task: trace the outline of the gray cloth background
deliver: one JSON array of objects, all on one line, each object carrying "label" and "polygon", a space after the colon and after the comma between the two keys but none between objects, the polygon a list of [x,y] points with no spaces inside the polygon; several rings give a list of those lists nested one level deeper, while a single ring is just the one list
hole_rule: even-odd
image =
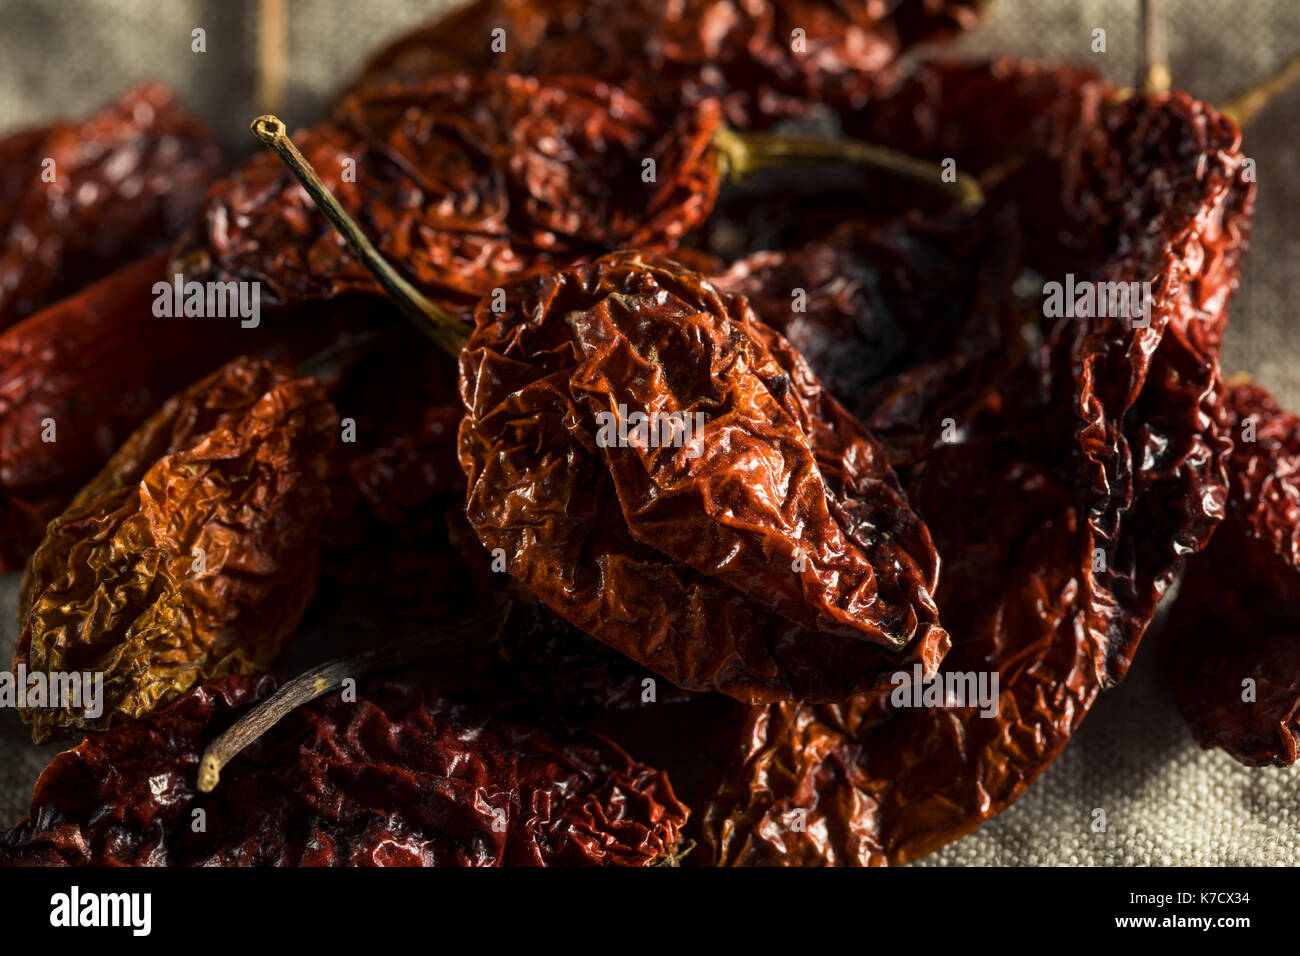
[{"label": "gray cloth background", "polygon": [[[1300,769],[1246,769],[1221,753],[1199,751],[1177,714],[1160,675],[1153,633],[1124,684],[1103,697],[1068,748],[1016,804],[969,836],[922,860],[921,865],[982,864],[1065,865],[1294,865],[1300,862]],[[253,151],[246,123],[261,110],[254,100],[258,3],[250,0],[0,0],[0,131],[43,120],[53,114],[82,115],[141,79],[161,79],[216,127],[233,157]],[[1300,341],[1292,334],[1288,304],[1300,299],[1300,243],[1294,226],[1300,207],[1295,121],[1300,102],[1300,87],[1279,100],[1245,133],[1246,151],[1257,160],[1259,191],[1251,254],[1233,308],[1223,361],[1225,372],[1249,371],[1293,409],[1300,409]],[[1167,0],[1165,12],[1173,85],[1219,103],[1300,53],[1300,4],[1293,0]],[[1118,82],[1131,82],[1137,60],[1136,0],[993,0],[983,25],[953,48],[969,58],[1005,53],[1090,63]],[[450,5],[443,0],[296,0],[291,7],[289,95],[283,114],[291,127],[309,124],[375,45]],[[33,748],[14,711],[0,711],[0,827],[26,816],[32,784],[57,747]],[[15,637],[15,575],[0,579],[0,666],[7,666]],[[198,25],[207,29],[207,54],[190,53],[190,31]],[[1096,26],[1107,29],[1107,53],[1090,53],[1090,33]],[[1106,813],[1106,832],[1092,831],[1095,808]]]}]

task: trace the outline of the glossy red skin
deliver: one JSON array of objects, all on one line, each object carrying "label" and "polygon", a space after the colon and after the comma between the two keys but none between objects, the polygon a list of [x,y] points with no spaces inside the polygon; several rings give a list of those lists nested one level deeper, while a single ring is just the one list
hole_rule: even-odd
[{"label": "glossy red skin", "polygon": [[[171,92],[157,83],[134,88],[117,101],[83,121],[61,122],[13,134],[0,141],[0,167],[5,185],[0,188],[0,328],[4,328],[166,244],[185,228],[200,204],[204,190],[224,165],[210,127],[178,107]],[[54,160],[53,181],[47,181],[45,160]]]},{"label": "glossy red skin", "polygon": [[[687,814],[664,774],[637,762],[609,741],[502,703],[476,708],[443,697],[421,677],[375,683],[353,704],[334,693],[296,710],[224,768],[217,789],[204,795],[194,785],[203,748],[243,710],[272,693],[279,683],[274,677],[234,676],[197,687],[166,710],[94,737],[55,758],[35,785],[31,817],[0,837],[0,862],[6,865],[339,866],[644,866],[663,861],[675,847]],[[206,829],[196,833],[191,824],[197,809],[206,813]]]},{"label": "glossy red skin", "polygon": [[[1165,630],[1168,675],[1180,710],[1200,745],[1224,750],[1240,762],[1253,766],[1294,764],[1300,745],[1300,478],[1300,418],[1282,409],[1266,389],[1247,382],[1231,386],[1225,403],[1235,447],[1230,462],[1230,493],[1226,518],[1205,551],[1191,560]],[[1246,679],[1254,680],[1254,700],[1242,700]],[[1253,440],[1247,441],[1247,422],[1254,428]]]}]

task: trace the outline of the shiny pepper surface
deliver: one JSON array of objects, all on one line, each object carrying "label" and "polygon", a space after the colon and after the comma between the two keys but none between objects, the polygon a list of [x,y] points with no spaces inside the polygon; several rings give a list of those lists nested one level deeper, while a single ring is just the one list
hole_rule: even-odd
[{"label": "shiny pepper surface", "polygon": [[1282,409],[1265,389],[1247,382],[1230,387],[1226,404],[1234,445],[1230,466],[1230,493],[1227,516],[1204,552],[1191,560],[1166,628],[1168,674],[1180,709],[1200,745],[1220,748],[1247,765],[1293,765],[1300,749],[1300,418]]},{"label": "shiny pepper surface", "polygon": [[169,90],[155,84],[133,89],[115,103],[84,121],[59,123],[11,135],[0,142],[0,329],[161,246],[184,230],[198,208],[204,191],[221,167],[221,154],[207,125],[179,108]]},{"label": "shiny pepper surface", "polygon": [[[334,693],[297,710],[227,766],[215,791],[199,793],[194,784],[203,748],[242,710],[277,689],[272,677],[232,676],[196,687],[167,709],[93,737],[55,758],[36,783],[30,818],[0,838],[0,863],[12,865],[381,866],[605,865],[641,866],[666,860],[688,815],[664,774],[635,761],[608,740],[496,704],[487,709],[456,703],[416,680],[389,679],[352,704]],[[191,821],[201,808],[208,826],[195,833]]]},{"label": "shiny pepper surface", "polygon": [[[476,314],[476,330],[461,357],[461,392],[468,411],[460,432],[461,460],[469,481],[467,515],[483,543],[529,590],[568,621],[687,690],[719,690],[743,700],[835,699],[880,686],[896,667],[916,661],[930,674],[949,645],[930,596],[939,569],[928,532],[911,510],[875,441],[823,388],[791,345],[755,317],[743,298],[722,295],[703,278],[661,258],[626,252],[513,286],[500,313],[486,299]],[[634,413],[650,426],[628,440],[616,435],[616,420],[635,427]]]},{"label": "shiny pepper surface", "polygon": [[957,437],[903,466],[909,499],[930,528],[946,568],[935,598],[954,643],[940,670],[945,682],[998,678],[995,709],[957,700],[948,705],[866,695],[840,705],[782,703],[751,710],[705,821],[705,834],[720,864],[902,864],[963,835],[1010,804],[1059,753],[1104,688],[1123,674],[1165,588],[1223,517],[1228,447],[1217,361],[1219,337],[1248,229],[1252,190],[1243,180],[1238,131],[1209,107],[1180,94],[1120,101],[1084,72],[1000,61],[984,66],[929,66],[900,97],[861,119],[877,131],[892,130],[893,144],[923,156],[957,155],[959,167],[981,173],[1014,158],[1025,172],[1004,178],[989,200],[1018,209],[1027,265],[1048,279],[1070,270],[1100,279],[1148,277],[1154,293],[1148,324],[1134,325],[1117,317],[1048,318],[1033,331],[1025,365],[994,389]]},{"label": "shiny pepper surface", "polygon": [[[619,88],[584,78],[546,80],[493,73],[482,77],[450,76],[363,91],[340,102],[330,121],[299,134],[295,142],[324,182],[375,243],[422,292],[451,309],[468,313],[474,302],[509,280],[624,247],[670,250],[709,214],[721,175],[710,147],[719,112],[708,103],[666,122]],[[357,289],[379,292],[379,287],[276,157],[261,153],[212,189],[205,203],[203,227],[176,249],[177,268],[194,278],[261,281],[265,296],[289,302]]]},{"label": "shiny pepper surface", "polygon": [[260,360],[237,359],[175,397],[143,425],[51,525],[28,570],[20,597],[20,632],[14,663],[29,672],[103,672],[102,714],[92,715],[66,701],[19,709],[37,742],[77,730],[101,730],[125,718],[139,718],[210,676],[267,669],[294,632],[314,592],[319,569],[318,520],[326,504],[326,464],[337,435],[337,419],[318,381],[293,376]]}]

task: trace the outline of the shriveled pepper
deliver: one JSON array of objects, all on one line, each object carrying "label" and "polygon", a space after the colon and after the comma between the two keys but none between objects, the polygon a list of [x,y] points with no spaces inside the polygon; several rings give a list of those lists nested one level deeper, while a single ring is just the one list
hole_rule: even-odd
[{"label": "shriveled pepper", "polygon": [[81,122],[61,122],[9,135],[0,145],[0,329],[163,246],[188,226],[209,183],[220,172],[222,158],[208,125],[179,108],[170,90],[151,83],[134,89],[100,112]]},{"label": "shriveled pepper", "polygon": [[1225,405],[1234,446],[1229,465],[1230,491],[1226,517],[1204,552],[1191,560],[1165,630],[1167,671],[1180,711],[1200,745],[1222,749],[1241,762],[1252,766],[1294,764],[1300,745],[1300,483],[1296,477],[1300,455],[1300,418],[1282,409],[1266,389],[1245,381],[1232,384]]},{"label": "shriveled pepper", "polygon": [[[502,552],[510,572],[561,616],[686,689],[716,689],[747,700],[834,699],[877,686],[887,672],[914,659],[930,674],[948,646],[929,595],[939,571],[928,533],[907,505],[878,445],[820,385],[794,349],[755,317],[743,299],[725,297],[700,277],[662,259],[627,252],[509,289],[502,313],[484,302],[462,361],[461,459],[469,480],[467,514],[487,549]],[[623,442],[614,433],[634,413],[694,429],[665,444],[662,430]]]},{"label": "shriveled pepper", "polygon": [[[978,203],[978,191],[963,173],[954,184],[944,181],[937,166],[863,144],[737,133],[723,126],[719,107],[711,100],[665,116],[617,87],[585,77],[531,77],[490,73],[448,76],[365,89],[340,102],[330,120],[297,135],[297,147],[338,202],[412,285],[448,311],[467,316],[478,299],[517,279],[620,249],[671,252],[710,215],[721,183],[773,162],[835,160],[881,166],[967,204]],[[175,247],[173,268],[196,280],[259,281],[272,300],[291,302],[357,289],[373,292],[379,287],[341,239],[321,220],[293,179],[270,157],[261,154],[212,188],[204,206],[203,224]]]},{"label": "shriveled pepper", "polygon": [[975,24],[981,4],[976,0],[890,0],[886,3],[854,4],[809,0],[777,3],[770,0],[682,0],[669,6],[648,0],[478,0],[396,40],[371,57],[353,88],[380,86],[397,79],[422,78],[455,72],[508,71],[526,75],[585,74],[632,88],[671,108],[716,97],[724,106],[730,122],[744,128],[760,128],[785,118],[809,115],[820,103],[851,111],[893,79],[890,68],[901,52],[922,41],[943,39]]},{"label": "shriveled pepper", "polygon": [[[953,149],[960,162],[981,173],[1009,160],[987,152],[1006,143],[1025,175],[1005,177],[989,201],[1018,207],[1028,263],[1046,277],[1052,268],[1073,268],[1090,281],[1149,276],[1156,291],[1148,320],[1043,316],[1023,366],[997,387],[951,442],[941,442],[906,467],[909,499],[931,529],[946,568],[935,598],[954,645],[940,669],[937,704],[907,680],[896,697],[864,696],[840,705],[784,703],[752,709],[738,737],[740,746],[706,812],[705,834],[720,864],[899,864],[930,852],[1007,807],[1061,750],[1104,688],[1123,674],[1163,592],[1189,553],[1201,548],[1223,514],[1226,445],[1217,362],[1218,336],[1247,234],[1251,196],[1236,128],[1209,107],[1180,94],[1120,100],[1082,74],[1002,61],[987,66],[929,67],[899,102],[879,104],[900,142],[926,156]],[[1162,170],[1159,178],[1124,163],[1134,155]],[[1077,224],[1043,242],[1052,221]],[[974,103],[999,104],[986,115]]]},{"label": "shriveled pepper", "polygon": [[[915,661],[930,675],[949,645],[929,597],[939,570],[928,533],[908,507],[878,445],[822,387],[790,344],[754,317],[743,299],[722,296],[702,277],[664,259],[626,252],[514,286],[477,309],[475,331],[463,351],[463,325],[400,277],[316,176],[274,117],[261,117],[252,130],[282,158],[397,305],[443,349],[461,359],[461,461],[469,480],[467,515],[483,543],[524,585],[570,622],[687,689],[718,689],[744,700],[833,699],[880,686],[892,665]],[[627,408],[654,424],[630,442],[623,433]]]},{"label": "shriveled pepper", "polygon": [[[643,866],[672,860],[687,813],[664,773],[635,761],[611,742],[516,705],[470,706],[440,695],[425,677],[391,678],[369,688],[365,697],[348,703],[335,693],[291,714],[226,768],[213,792],[200,792],[195,781],[202,750],[240,711],[268,696],[279,684],[272,676],[228,676],[196,687],[163,711],[111,729],[56,757],[35,785],[31,817],[0,837],[0,862],[6,865],[333,866]],[[207,825],[196,832],[191,821],[201,808]]]},{"label": "shriveled pepper", "polygon": [[38,742],[78,730],[102,730],[122,720],[141,717],[209,677],[267,669],[295,630],[314,592],[319,568],[319,518],[327,505],[327,460],[337,438],[338,422],[320,384],[258,360],[241,357],[174,397],[139,429],[50,526],[27,571],[20,598],[20,632],[13,665],[29,674],[80,673],[103,676],[100,701],[30,700],[19,712]]}]

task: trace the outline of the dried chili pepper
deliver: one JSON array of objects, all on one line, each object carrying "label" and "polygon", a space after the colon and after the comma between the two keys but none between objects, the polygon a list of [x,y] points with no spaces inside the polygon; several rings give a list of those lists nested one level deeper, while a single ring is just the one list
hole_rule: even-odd
[{"label": "dried chili pepper", "polygon": [[[716,110],[695,110],[666,126],[627,93],[589,79],[542,81],[505,75],[448,78],[361,93],[340,103],[331,120],[298,137],[300,147],[327,187],[422,291],[450,308],[466,312],[484,294],[518,276],[626,245],[668,248],[707,214],[720,175],[707,150],[718,121]],[[355,288],[374,292],[378,287],[273,156],[262,154],[246,162],[233,177],[215,185],[204,205],[205,227],[177,248],[177,269],[190,276],[262,281],[266,292],[282,301],[295,301]],[[642,182],[644,160],[655,160],[657,181]]]},{"label": "dried chili pepper", "polygon": [[[868,135],[892,131],[883,141],[921,157],[949,154],[976,177],[997,176],[989,204],[1015,203],[1023,228],[1026,264],[1037,279],[1150,283],[1150,318],[1137,323],[1114,315],[1043,321],[1042,336],[1052,350],[1057,388],[1069,389],[1077,417],[1072,465],[1088,479],[1081,489],[1090,540],[1089,631],[1103,685],[1121,679],[1159,600],[1187,555],[1200,550],[1222,516],[1228,443],[1222,422],[1212,421],[1222,387],[1216,362],[1228,304],[1248,241],[1255,186],[1245,180],[1239,130],[1210,106],[1179,93],[1122,98],[1084,70],[998,60],[986,65],[928,64],[897,97],[874,104],[857,117],[856,131]],[[1140,169],[1160,170],[1158,175],[1134,179]]]},{"label": "dried chili pepper", "polygon": [[1169,676],[1180,710],[1202,747],[1218,747],[1249,766],[1294,764],[1300,744],[1300,609],[1300,494],[1296,464],[1300,457],[1300,418],[1283,410],[1265,389],[1245,382],[1232,385],[1225,404],[1235,445],[1230,464],[1230,494],[1226,517],[1204,553],[1191,560],[1167,624],[1165,635]]},{"label": "dried chili pepper", "polygon": [[326,463],[337,436],[337,418],[318,381],[296,377],[263,361],[241,357],[179,394],[139,428],[47,531],[24,580],[20,600],[20,633],[14,663],[29,674],[84,673],[104,675],[100,713],[53,699],[18,708],[37,742],[73,729],[103,729],[124,718],[136,718],[170,701],[206,677],[267,668],[296,628],[315,587],[319,567],[317,518],[326,508]]},{"label": "dried chili pepper", "polygon": [[[823,388],[791,346],[754,317],[743,299],[722,297],[704,278],[659,258],[621,253],[505,289],[500,303],[479,303],[475,332],[461,351],[462,325],[398,276],[293,146],[278,118],[256,119],[254,133],[280,156],[359,258],[415,324],[461,362],[461,461],[469,480],[467,513],[481,540],[516,578],[566,619],[686,689],[718,689],[747,700],[834,699],[879,685],[889,664],[916,660],[929,675],[948,646],[929,597],[939,570],[927,533],[908,507],[877,444]],[[638,439],[626,453],[597,437],[597,414],[621,417],[630,406],[642,416],[675,415],[676,438]]]},{"label": "dried chili pepper", "polygon": [[[687,690],[722,690],[741,699],[834,698],[876,686],[884,671],[916,659],[930,673],[948,645],[929,598],[938,568],[925,528],[912,514],[874,440],[825,392],[790,344],[758,322],[743,299],[725,297],[701,278],[666,261],[628,252],[508,289],[504,312],[481,305],[475,331],[461,358],[462,397],[468,410],[461,428],[461,458],[469,479],[468,516],[489,552],[501,549],[510,572],[561,616]],[[628,419],[622,409],[703,419],[688,442],[599,447],[597,413]]]},{"label": "dried chili pepper", "polygon": [[137,263],[0,332],[0,571],[22,569],[49,523],[129,435],[172,394],[242,353],[293,364],[333,344],[395,320],[391,307],[378,297],[358,296],[265,311],[257,328],[235,328],[225,319],[155,318],[152,308],[154,283],[168,279],[165,252]]},{"label": "dried chili pepper", "polygon": [[1012,208],[975,215],[948,212],[935,216],[912,213],[878,224],[850,223],[795,249],[769,249],[738,260],[713,281],[724,290],[745,295],[759,316],[791,341],[829,390],[852,410],[885,447],[895,468],[917,464],[928,447],[962,426],[1004,376],[1021,361],[1025,346],[1020,332],[1024,314],[1010,291],[1022,264],[1018,224]]},{"label": "dried chili pepper", "polygon": [[[234,676],[196,687],[167,709],[134,724],[125,724],[57,756],[36,784],[30,819],[0,838],[0,861],[10,865],[305,865],[316,866],[649,865],[671,857],[687,814],[664,774],[633,760],[613,743],[509,705],[473,706],[453,702],[417,679],[383,681],[355,704],[331,695],[291,715],[225,769],[219,786],[211,794],[197,791],[194,778],[204,745],[242,708],[266,697],[278,684],[272,677]],[[206,811],[206,829],[194,833],[191,816],[197,808]]]},{"label": "dried chili pepper", "polygon": [[[937,167],[864,144],[739,135],[722,127],[717,106],[709,101],[665,119],[622,90],[588,78],[528,78],[505,74],[447,77],[362,91],[339,104],[331,120],[299,135],[298,144],[323,184],[416,288],[446,309],[467,316],[474,303],[510,281],[623,248],[670,252],[709,215],[722,179],[774,161],[839,159],[885,167],[971,204],[979,195],[965,175],[952,184],[942,182]],[[262,154],[213,187],[204,206],[204,225],[176,246],[174,268],[194,279],[258,281],[275,301],[297,301],[353,289],[379,291],[374,278],[312,208],[305,195],[273,158]]]},{"label": "dried chili pepper", "polygon": [[[1001,385],[953,443],[940,443],[909,469],[908,497],[930,527],[947,566],[935,599],[954,640],[940,675],[999,680],[996,715],[981,717],[981,706],[905,705],[875,694],[840,705],[782,703],[749,711],[737,751],[706,814],[705,834],[720,863],[871,864],[907,862],[962,835],[1007,806],[1054,759],[1106,684],[1122,675],[1159,597],[1187,555],[1202,546],[1222,513],[1225,436],[1219,414],[1218,337],[1246,234],[1251,198],[1235,127],[1182,94],[1116,101],[1085,75],[1001,61],[985,67],[927,67],[899,102],[878,104],[900,143],[924,156],[950,149],[961,164],[982,174],[1014,158],[1023,173],[1005,177],[989,201],[1016,204],[1026,233],[1025,259],[1044,275],[1064,264],[1097,280],[1149,275],[1157,289],[1148,327],[1130,327],[1116,318],[1047,319],[1023,369]],[[1047,223],[1076,224],[1046,241]],[[1006,144],[1012,156],[988,155],[990,144]]]},{"label": "dried chili pepper", "polygon": [[134,88],[113,104],[83,122],[63,122],[14,134],[0,141],[0,167],[4,172],[0,196],[0,329],[154,250],[178,235],[197,211],[205,189],[221,168],[221,154],[207,125],[179,108],[169,90],[155,84]]},{"label": "dried chili pepper", "polygon": [[529,75],[580,73],[644,91],[671,108],[718,97],[731,122],[743,128],[760,128],[781,119],[809,114],[820,101],[845,109],[855,109],[884,82],[879,75],[905,49],[926,40],[943,38],[974,25],[980,4],[974,0],[893,0],[880,4],[846,4],[817,0],[777,3],[766,0],[688,0],[668,6],[647,0],[478,0],[392,42],[373,56],[352,88],[379,86],[394,80],[493,70]]}]

